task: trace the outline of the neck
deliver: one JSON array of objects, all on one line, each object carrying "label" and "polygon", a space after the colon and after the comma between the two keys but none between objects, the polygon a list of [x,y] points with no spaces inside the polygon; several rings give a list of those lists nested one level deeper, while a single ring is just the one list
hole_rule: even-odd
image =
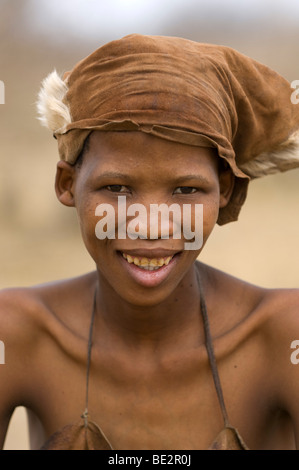
[{"label": "neck", "polygon": [[140,306],[129,303],[118,296],[98,273],[99,288],[97,298],[97,316],[98,330],[117,340],[117,344],[121,343],[136,347],[155,348],[163,347],[168,344],[176,345],[176,341],[181,337],[193,337],[198,345],[198,336],[201,322],[200,309],[200,296],[195,264],[178,285],[171,295],[156,305],[145,305]]}]

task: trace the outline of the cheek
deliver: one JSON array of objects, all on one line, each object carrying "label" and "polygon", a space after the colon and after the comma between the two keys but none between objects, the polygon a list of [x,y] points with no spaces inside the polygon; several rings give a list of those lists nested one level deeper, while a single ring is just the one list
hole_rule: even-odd
[{"label": "cheek", "polygon": [[215,226],[217,222],[219,213],[219,199],[216,194],[215,198],[211,199],[207,202],[203,202],[203,211],[201,223],[197,223],[197,230],[201,230],[203,242],[203,246],[209,237]]},{"label": "cheek", "polygon": [[[114,204],[109,203],[109,204],[96,196],[92,195],[80,199],[80,203],[76,205],[77,212],[82,238],[85,246],[89,254],[97,266],[100,270],[106,272],[109,265],[110,269],[115,261],[114,256],[111,255],[117,232],[117,209]],[[109,237],[107,237],[107,229],[109,233]],[[105,206],[107,210],[105,212]]]},{"label": "cheek", "polygon": [[83,198],[76,198],[81,201],[76,204],[77,215],[83,240],[86,247],[88,251],[94,260],[95,246],[99,244],[100,240],[97,239],[95,231],[96,225],[99,219],[95,214],[97,205],[97,202],[92,198],[87,196]]},{"label": "cheek", "polygon": [[213,201],[209,204],[204,204],[203,209],[204,230],[204,232],[208,232],[212,230],[216,223],[218,218],[219,212],[219,200],[214,199],[216,200]]},{"label": "cheek", "polygon": [[83,239],[86,241],[92,237],[94,235],[95,238],[95,227],[96,221],[95,212],[95,208],[94,208],[87,204],[81,204],[79,208],[77,206],[77,212],[80,226]]}]

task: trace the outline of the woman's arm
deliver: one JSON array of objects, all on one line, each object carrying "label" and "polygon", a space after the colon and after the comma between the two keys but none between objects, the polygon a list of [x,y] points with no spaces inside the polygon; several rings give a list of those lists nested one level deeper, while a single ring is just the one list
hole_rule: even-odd
[{"label": "woman's arm", "polygon": [[265,380],[272,380],[275,388],[273,392],[277,399],[277,404],[281,407],[282,411],[287,412],[290,417],[293,424],[296,443],[296,448],[299,449],[299,289],[293,289],[291,290],[282,290],[274,292],[271,302],[272,314],[270,310],[269,320],[266,322],[265,337],[267,342],[268,360],[268,365],[269,369]]},{"label": "woman's arm", "polygon": [[32,292],[28,289],[7,289],[0,292],[0,447],[3,448],[4,443],[10,419],[16,406],[30,404],[30,399],[28,391],[31,380],[32,361],[34,361],[34,351],[37,340],[37,303],[32,297]]}]

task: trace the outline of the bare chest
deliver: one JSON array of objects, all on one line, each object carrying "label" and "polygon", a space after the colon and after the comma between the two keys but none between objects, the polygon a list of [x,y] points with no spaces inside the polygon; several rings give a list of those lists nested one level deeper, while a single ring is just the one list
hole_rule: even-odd
[{"label": "bare chest", "polygon": [[[215,386],[210,366],[207,359],[198,354],[186,358],[184,368],[181,362],[177,364],[162,364],[158,367],[143,366],[136,359],[136,367],[114,362],[108,367],[100,368],[97,362],[93,363],[90,371],[88,393],[88,408],[90,420],[94,421],[104,432],[114,449],[207,449],[224,426],[223,412]],[[267,392],[261,367],[252,367],[238,356],[232,356],[228,359],[219,362],[219,374],[223,396],[230,424],[237,428],[248,447],[263,446],[265,430],[271,426],[267,405]],[[86,403],[86,379],[84,367],[80,369],[72,368],[69,364],[67,377],[61,374],[59,384],[52,380],[43,412],[46,434],[50,434],[67,424],[79,422]],[[59,414],[55,414],[55,410],[59,410]]]}]

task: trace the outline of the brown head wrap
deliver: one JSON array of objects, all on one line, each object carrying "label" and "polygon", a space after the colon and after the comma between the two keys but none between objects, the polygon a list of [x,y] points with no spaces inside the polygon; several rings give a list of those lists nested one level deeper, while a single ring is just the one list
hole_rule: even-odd
[{"label": "brown head wrap", "polygon": [[62,81],[55,72],[45,79],[39,98],[39,110],[42,120],[53,132],[58,141],[60,158],[74,164],[89,133],[94,130],[107,131],[140,131],[152,134],[161,138],[193,146],[216,147],[219,156],[228,162],[235,176],[235,187],[229,204],[220,211],[218,221],[220,225],[237,219],[241,207],[245,199],[249,179],[299,166],[299,107],[291,102],[292,91],[290,84],[276,72],[228,47],[198,43],[180,38],[152,36],[131,35],[122,39],[108,43],[78,63],[71,72],[66,73]]}]

